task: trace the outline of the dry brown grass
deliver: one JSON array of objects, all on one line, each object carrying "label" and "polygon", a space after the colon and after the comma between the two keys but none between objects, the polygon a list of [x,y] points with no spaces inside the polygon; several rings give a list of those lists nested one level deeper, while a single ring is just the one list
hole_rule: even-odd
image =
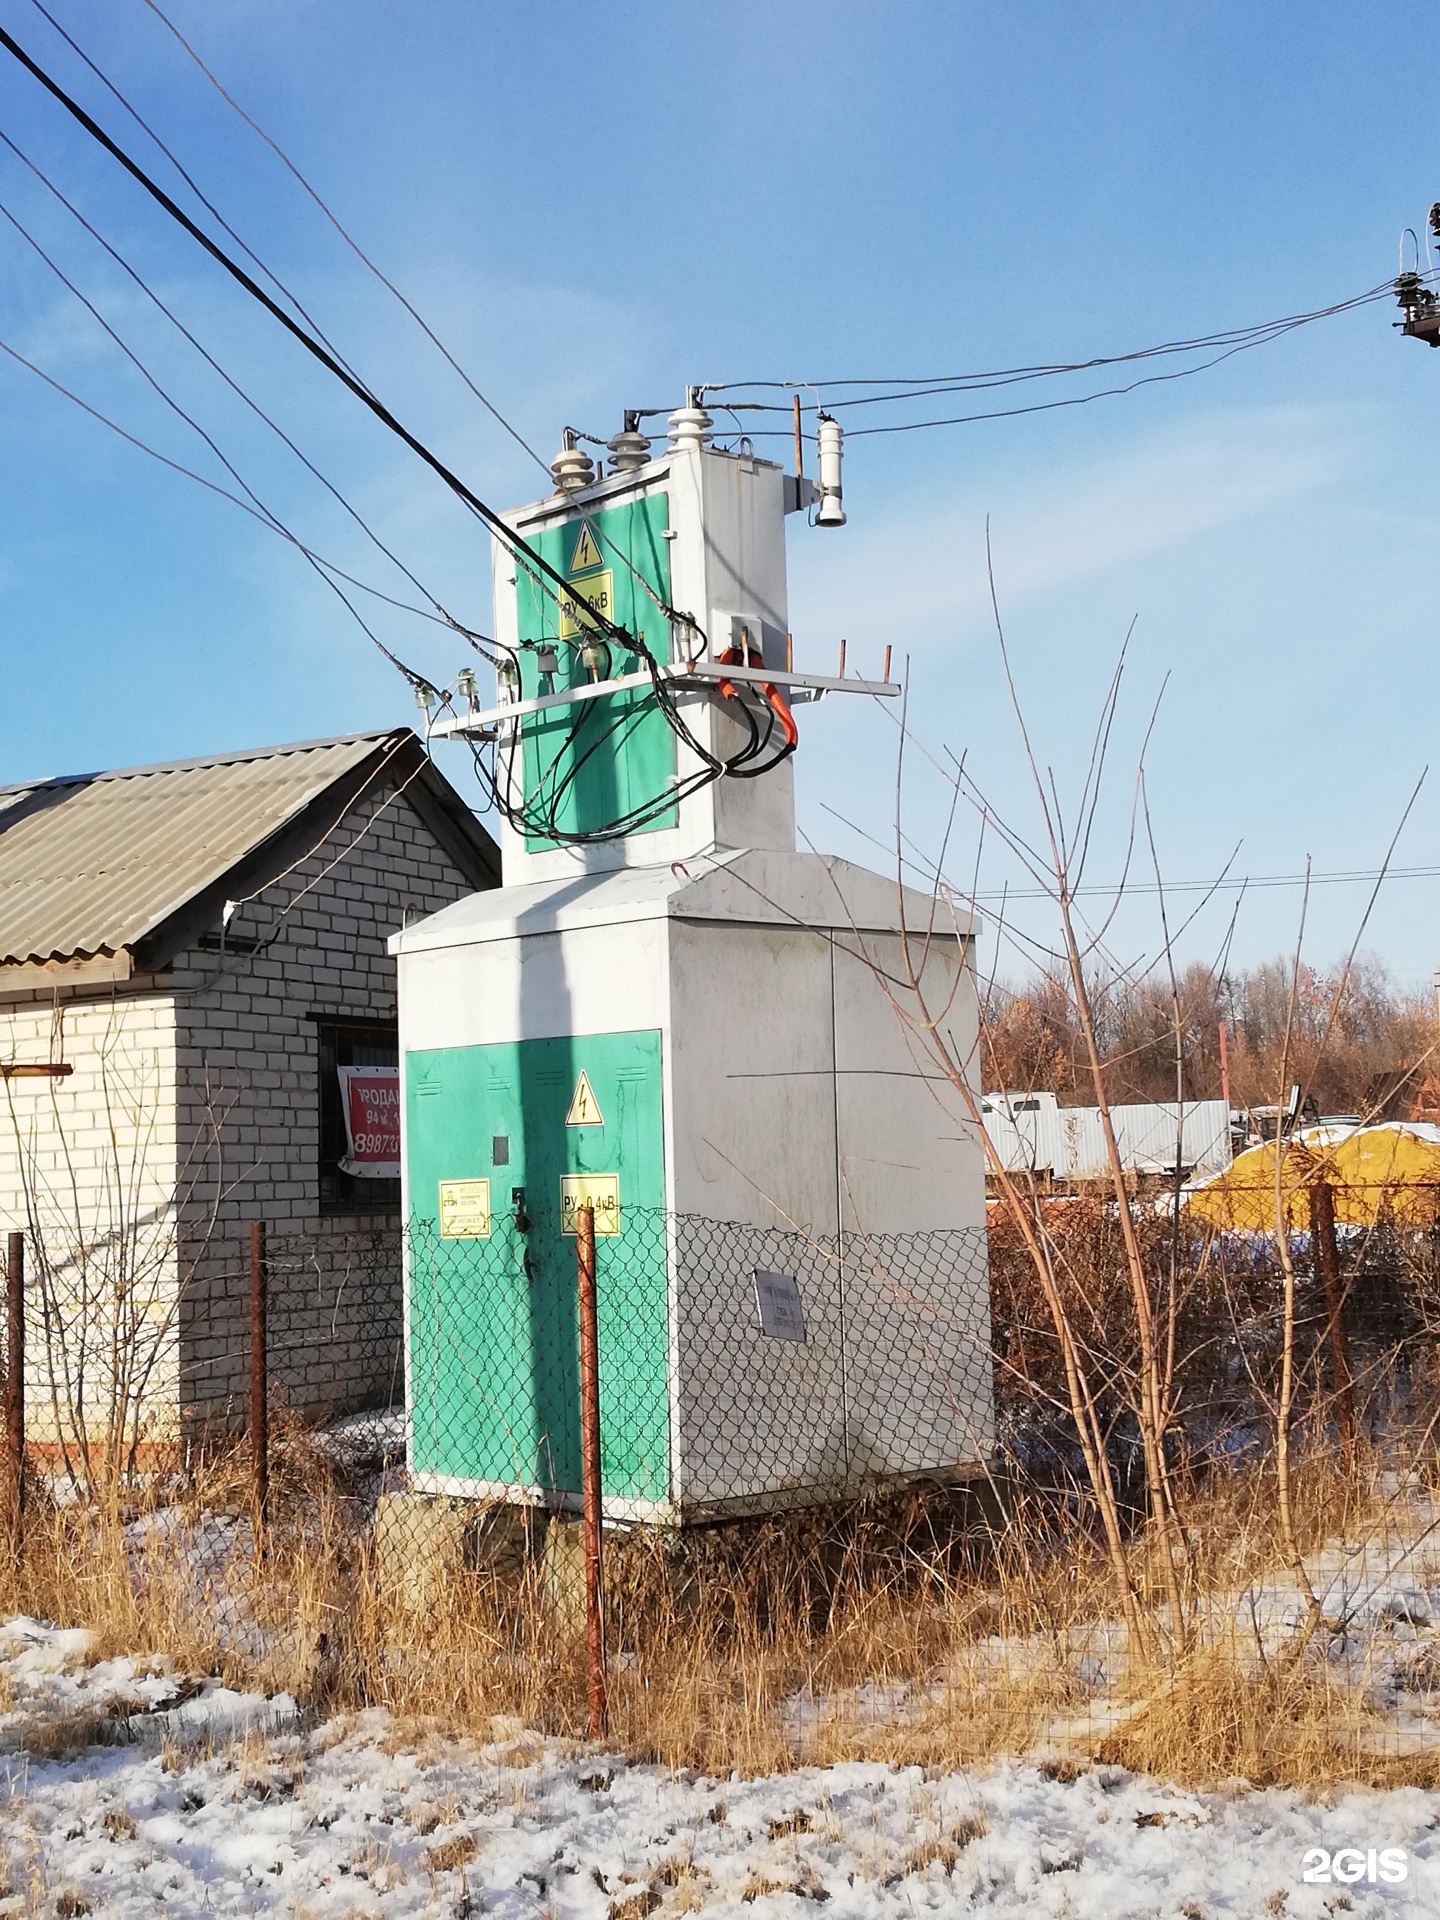
[{"label": "dry brown grass", "polygon": [[[1083,1529],[1057,1535],[1054,1512],[1014,1499],[1004,1525],[957,1542],[948,1494],[717,1531],[681,1545],[638,1531],[608,1547],[612,1742],[635,1757],[723,1776],[865,1757],[941,1770],[1007,1753],[1049,1754],[1052,1766],[1083,1767],[1097,1757],[1187,1781],[1244,1777],[1316,1786],[1343,1780],[1440,1780],[1440,1755],[1386,1756],[1384,1719],[1333,1677],[1319,1642],[1295,1660],[1261,1662],[1238,1614],[1216,1600],[1278,1570],[1270,1481],[1263,1468],[1191,1493],[1187,1600],[1210,1609],[1194,1650],[1170,1666],[1131,1658],[1104,1557]],[[0,1569],[0,1607],[95,1629],[95,1652],[154,1654],[179,1673],[216,1674],[236,1685],[284,1690],[339,1717],[379,1704],[391,1710],[386,1745],[430,1751],[458,1732],[482,1735],[518,1778],[542,1756],[537,1733],[583,1742],[586,1723],[583,1630],[539,1553],[495,1571],[456,1554],[441,1570],[444,1604],[418,1614],[395,1569],[368,1549],[343,1494],[315,1457],[297,1445],[281,1452],[270,1551],[259,1565],[246,1549],[197,1568],[196,1549],[228,1505],[232,1536],[243,1523],[242,1468],[216,1461],[172,1502],[164,1528],[149,1521],[144,1545],[81,1509],[31,1513],[23,1566]],[[1296,1526],[1306,1546],[1395,1522],[1375,1492],[1371,1462],[1350,1479],[1317,1451],[1296,1476]],[[258,1796],[293,1790],[297,1767],[260,1740],[236,1750],[239,1790]],[[63,1752],[114,1734],[104,1711],[34,1730],[34,1746]],[[1143,1536],[1129,1547],[1135,1584],[1159,1620],[1165,1589]],[[918,1845],[911,1873],[948,1860],[965,1839],[948,1831]]]}]

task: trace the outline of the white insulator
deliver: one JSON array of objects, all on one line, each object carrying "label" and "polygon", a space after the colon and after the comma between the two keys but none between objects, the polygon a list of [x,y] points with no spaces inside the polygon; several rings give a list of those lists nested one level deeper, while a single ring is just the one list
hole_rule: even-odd
[{"label": "white insulator", "polygon": [[819,418],[817,429],[820,501],[815,524],[824,527],[840,527],[846,524],[842,487],[843,431],[839,423],[822,414]]},{"label": "white insulator", "polygon": [[618,433],[607,442],[612,472],[633,471],[647,464],[650,458],[650,440],[637,430],[628,429]]},{"label": "white insulator", "polygon": [[669,439],[672,449],[690,446],[703,446],[710,443],[713,419],[703,407],[696,405],[688,405],[670,414],[668,422]]},{"label": "white insulator", "polygon": [[589,487],[594,481],[594,464],[587,452],[577,446],[566,446],[560,451],[551,463],[551,470],[560,491],[566,493],[574,493]]}]

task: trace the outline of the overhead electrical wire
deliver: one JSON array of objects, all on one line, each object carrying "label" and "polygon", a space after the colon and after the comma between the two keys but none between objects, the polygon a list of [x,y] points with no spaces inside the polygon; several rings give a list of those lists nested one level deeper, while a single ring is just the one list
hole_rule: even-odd
[{"label": "overhead electrical wire", "polygon": [[[236,261],[25,51],[8,31],[0,27],[0,43],[196,242],[315,358],[418,456],[521,563],[546,593],[562,601],[575,598],[568,580],[518,534],[416,436],[319,340],[287,311]],[[607,616],[587,606],[585,620],[610,646],[637,655],[650,675],[653,695],[676,739],[691,749],[701,763],[696,773],[644,804],[646,816],[670,808],[681,794],[731,773],[753,776],[764,768],[751,765],[772,730],[763,737],[744,703],[736,703],[747,720],[751,741],[736,755],[723,759],[710,751],[688,725],[653,653],[641,637],[627,632]],[[545,823],[552,839],[568,845],[612,840],[636,829],[632,815],[597,829],[580,832],[561,831],[553,818]],[[498,777],[492,784],[497,804],[512,823],[533,831],[533,822],[524,801],[516,810]],[[670,617],[701,633],[696,620],[667,608]],[[571,743],[587,724],[588,716],[580,713],[571,727]],[[776,762],[794,749],[788,740],[776,754]]]},{"label": "overhead electrical wire", "polygon": [[[1387,280],[1375,288],[1313,310],[1107,356],[1093,356],[1081,361],[1047,363],[977,372],[912,376],[849,377],[824,381],[756,380],[709,383],[698,389],[701,393],[762,389],[825,392],[857,386],[872,388],[893,387],[909,391],[851,401],[824,401],[825,410],[894,398],[915,397],[967,387],[979,388],[1083,372],[1136,361],[1246,342],[1255,335],[1272,335],[1370,303],[1393,294],[1394,280]],[[794,403],[741,403],[789,413]]]},{"label": "overhead electrical wire", "polygon": [[[0,199],[0,216],[18,232],[73,296],[85,307],[102,329],[167,407],[202,439],[250,501],[256,517],[276,531],[292,538],[281,520],[248,483],[202,425],[166,389],[82,291],[76,286],[6,204]],[[374,645],[417,690],[429,684],[383,643],[337,582],[297,539],[293,543],[329,588],[335,593]]]},{"label": "overhead electrical wire", "polygon": [[[485,652],[480,643],[484,638],[456,618],[373,529],[338,487],[318,468],[252,395],[224,368],[142,276],[7,134],[0,128],[0,140],[73,217],[254,415],[274,433],[314,478],[318,480],[378,550],[429,600],[441,622]],[[19,229],[75,296],[81,299],[98,321],[154,385],[153,378],[88,300],[78,291],[24,229]],[[204,438],[237,482],[255,500],[253,492],[206,432],[188,415],[181,416]],[[484,653],[493,665],[494,655]]]},{"label": "overhead electrical wire", "polygon": [[394,608],[448,627],[449,623],[430,610],[399,599],[347,572],[299,539],[294,532],[221,485],[152,446],[89,403],[1,338],[0,351],[101,425],[151,459],[232,504],[312,560],[352,586]]},{"label": "overhead electrical wire", "polygon": [[160,137],[130,101],[40,0],[30,0],[36,9],[113,97],[170,164],[207,211],[261,273],[293,307],[297,313],[339,360],[342,356],[295,294],[252,249],[207,196],[173,151]]},{"label": "overhead electrical wire", "polygon": [[[1127,394],[1144,386],[1181,379],[1210,369],[1239,352],[1270,343],[1301,327],[1390,298],[1395,284],[1389,280],[1365,292],[1308,312],[1110,356],[1095,356],[1086,360],[954,375],[904,378],[889,376],[866,381],[855,378],[833,381],[760,381],[715,383],[699,389],[707,395],[769,388],[795,392],[824,389],[824,402],[801,403],[801,411],[835,413],[848,408],[892,404],[940,395],[962,396],[1037,380],[1081,374],[1104,368],[1221,348],[1208,359],[1169,373],[1146,375],[1132,382],[1026,406],[867,427],[848,427],[847,437],[907,432],[1014,417],[1086,404],[1096,399]],[[790,413],[795,404],[741,399],[716,402],[731,412]],[[830,390],[857,386],[888,387],[896,390],[831,400]],[[751,437],[790,438],[791,429],[754,428]]]},{"label": "overhead electrical wire", "polygon": [[144,0],[144,4],[157,17],[231,109],[273,152],[355,256],[399,302],[478,401],[523,451],[550,477],[550,467],[483,392],[403,292],[365,252],[279,143],[241,106],[154,0]]}]

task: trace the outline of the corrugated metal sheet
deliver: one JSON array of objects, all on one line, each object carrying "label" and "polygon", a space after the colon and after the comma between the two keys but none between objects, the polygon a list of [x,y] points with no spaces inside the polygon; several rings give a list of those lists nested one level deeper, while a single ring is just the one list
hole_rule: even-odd
[{"label": "corrugated metal sheet", "polygon": [[168,765],[45,782],[0,791],[0,965],[114,955],[138,941],[369,756],[388,734],[374,734]]},{"label": "corrugated metal sheet", "polygon": [[[1047,1099],[1033,1108],[1028,1100],[990,1096],[983,1115],[987,1133],[1007,1170],[1047,1172],[1057,1178],[1070,1180],[1098,1178],[1109,1170],[1098,1108],[1060,1108]],[[1170,1172],[1175,1166],[1178,1122],[1181,1141],[1181,1165],[1202,1177],[1221,1172],[1231,1164],[1230,1112],[1224,1101],[1187,1102],[1182,1109],[1172,1102],[1112,1106],[1112,1121],[1123,1166],[1139,1172]]]}]

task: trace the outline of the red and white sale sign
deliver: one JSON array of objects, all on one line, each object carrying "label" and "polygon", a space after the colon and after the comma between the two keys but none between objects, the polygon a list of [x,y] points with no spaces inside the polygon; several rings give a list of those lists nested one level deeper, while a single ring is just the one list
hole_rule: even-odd
[{"label": "red and white sale sign", "polygon": [[348,1154],[340,1163],[342,1171],[357,1177],[396,1178],[400,1173],[400,1129],[399,1072],[397,1067],[361,1066],[339,1066],[338,1070],[347,1137]]}]

